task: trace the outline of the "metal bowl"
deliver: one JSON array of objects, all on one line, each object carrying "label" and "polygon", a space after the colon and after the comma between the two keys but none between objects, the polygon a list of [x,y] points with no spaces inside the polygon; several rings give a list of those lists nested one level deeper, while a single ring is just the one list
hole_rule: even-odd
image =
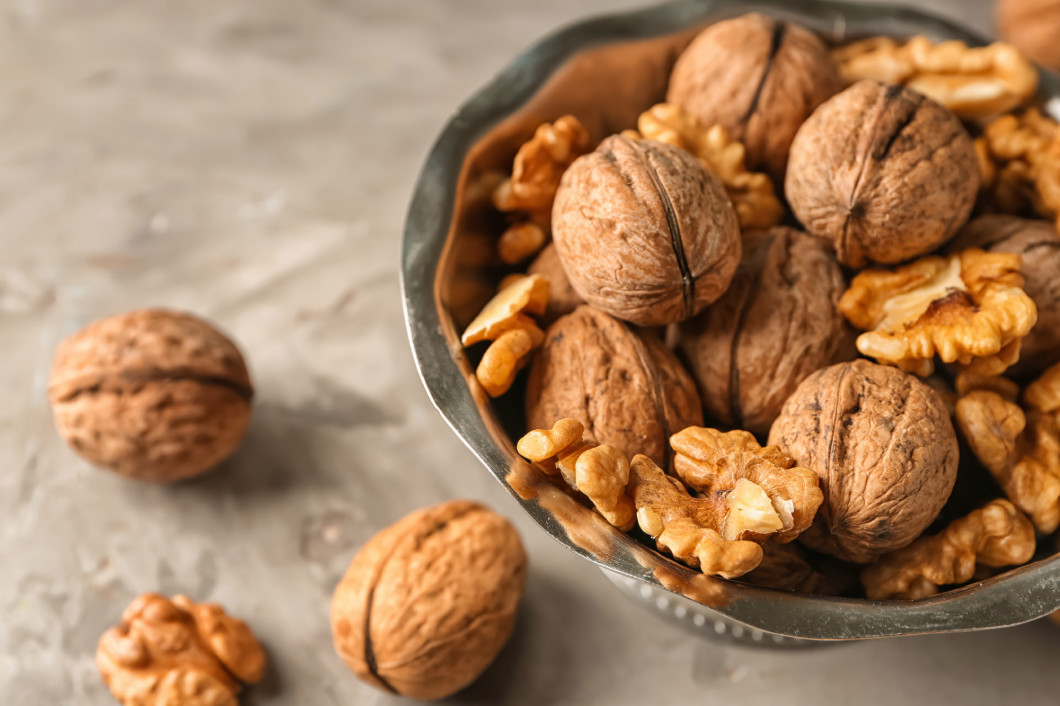
[{"label": "metal bowl", "polygon": [[[454,431],[544,530],[572,551],[608,570],[619,588],[703,634],[721,634],[767,644],[790,644],[790,638],[804,640],[843,640],[995,628],[1031,621],[1060,607],[1060,556],[1046,557],[993,578],[918,601],[902,602],[796,595],[709,577],[672,561],[616,530],[517,456],[512,440],[524,431],[521,392],[490,400],[474,380],[473,365],[459,344],[459,332],[494,292],[501,273],[493,255],[499,223],[489,207],[488,192],[519,146],[540,123],[570,113],[579,116],[596,139],[633,125],[640,110],[662,99],[672,61],[699,29],[714,21],[755,10],[805,25],[834,41],[875,34],[920,35],[983,44],[981,37],[941,19],[907,8],[855,5],[821,0],[746,2],[734,0],[684,0],[640,11],[606,16],[579,23],[545,38],[517,58],[455,113],[434,145],[418,179],[407,217],[402,256],[402,283],[407,327],[419,372],[433,402]],[[1042,74],[1042,91],[1047,96],[1060,95],[1056,77]]]}]

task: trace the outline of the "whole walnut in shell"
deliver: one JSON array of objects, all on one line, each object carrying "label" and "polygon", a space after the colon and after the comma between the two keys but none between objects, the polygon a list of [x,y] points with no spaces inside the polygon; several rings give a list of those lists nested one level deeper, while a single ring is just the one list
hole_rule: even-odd
[{"label": "whole walnut in shell", "polygon": [[1001,38],[1012,44],[1031,60],[1050,70],[1060,71],[1060,44],[1056,41],[1060,30],[1060,0],[999,0],[997,7],[997,22]]},{"label": "whole walnut in shell", "polygon": [[461,690],[477,678],[495,658],[512,633],[526,577],[527,559],[517,532],[507,520],[476,502],[457,500],[416,511],[373,536],[360,550],[333,594],[331,622],[335,650],[360,679],[380,689],[417,699],[439,699]]},{"label": "whole walnut in shell", "polygon": [[210,469],[237,449],[248,424],[253,390],[244,359],[234,343],[206,322],[188,314],[160,309],[147,309],[101,319],[63,341],[57,348],[51,371],[49,398],[57,429],[70,446],[87,461],[130,478],[157,482],[174,481],[194,476]]},{"label": "whole walnut in shell", "polygon": [[1024,279],[1023,289],[1033,300],[1037,310],[1037,323],[1022,340],[1019,362],[1007,372],[1020,377],[1033,377],[1054,363],[1060,362],[1060,269],[1060,235],[1053,224],[1039,220],[1028,220],[1008,215],[986,215],[972,220],[958,234],[949,246],[950,251],[959,252],[967,248],[979,248],[992,253],[1018,253],[1022,260],[1021,273]]},{"label": "whole walnut in shell", "polygon": [[666,102],[676,103],[694,115],[705,125],[720,125],[747,147],[748,165],[752,170],[765,169],[778,184],[783,179],[792,140],[799,127],[815,108],[839,90],[842,85],[837,68],[821,40],[803,27],[755,13],[716,23],[700,33],[679,57],[672,72]]},{"label": "whole walnut in shell", "polygon": [[825,497],[812,527],[799,537],[808,547],[855,563],[867,563],[885,553],[907,546],[927,528],[945,504],[956,479],[958,463],[958,442],[946,406],[937,393],[918,379],[894,368],[859,360],[830,366],[807,377],[788,400],[769,434],[769,444],[777,446],[794,458],[797,464],[817,470]]},{"label": "whole walnut in shell", "polygon": [[672,352],[653,336],[636,332],[612,317],[589,306],[581,306],[572,313],[559,319],[546,331],[546,340],[532,363],[526,394],[527,422],[530,429],[547,429],[560,419],[571,418],[581,422],[587,436],[598,443],[614,446],[628,457],[642,453],[664,468],[670,466],[669,437],[687,426],[702,426],[701,404],[694,383]]},{"label": "whole walnut in shell", "polygon": [[741,249],[737,216],[719,180],[687,151],[662,143],[614,135],[603,141],[595,151],[576,160],[564,174],[555,199],[552,215],[553,238],[565,271],[576,293],[590,304],[614,316],[641,325],[662,325],[686,320],[722,295],[738,265]]},{"label": "whole walnut in shell", "polygon": [[830,250],[819,240],[794,229],[779,226],[769,230],[745,235],[745,255],[731,286],[724,296],[682,327],[681,347],[696,381],[707,413],[728,425],[761,434],[766,433],[788,397],[805,377],[825,366],[855,357],[853,332],[835,307],[846,286],[843,275]]},{"label": "whole walnut in shell", "polygon": [[969,217],[980,185],[978,161],[972,141],[958,119],[948,109],[910,89],[864,79],[822,104],[800,128],[792,144],[784,189],[793,210],[808,232],[833,244],[840,262],[859,269],[869,262],[893,264],[931,252],[953,236]]}]

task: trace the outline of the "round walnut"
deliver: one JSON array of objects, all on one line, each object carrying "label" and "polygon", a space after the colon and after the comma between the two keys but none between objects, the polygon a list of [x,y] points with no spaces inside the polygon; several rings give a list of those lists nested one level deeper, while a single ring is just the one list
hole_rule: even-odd
[{"label": "round walnut", "polygon": [[1056,41],[1060,29],[1060,0],[999,0],[997,7],[997,22],[1001,38],[1013,45],[1029,58],[1046,68],[1055,71],[1060,71],[1060,44]]},{"label": "round walnut", "polygon": [[910,544],[925,530],[943,507],[954,485],[958,464],[958,443],[947,409],[937,393],[915,377],[894,368],[859,360],[830,366],[806,378],[789,399],[771,429],[768,441],[793,457],[798,465],[816,469],[825,498],[811,527],[798,538],[811,548],[855,563],[868,563],[881,555]]},{"label": "round walnut", "polygon": [[492,662],[511,635],[526,577],[527,559],[518,533],[506,519],[477,503],[459,499],[417,511],[373,536],[359,551],[334,593],[331,611],[332,638],[337,652],[357,677],[382,690],[422,700],[443,698],[471,684]]},{"label": "round walnut", "polygon": [[682,327],[681,346],[708,414],[729,426],[765,434],[790,395],[805,377],[827,365],[856,357],[853,332],[836,308],[846,283],[832,253],[820,240],[794,229],[781,226],[747,235],[744,240],[745,255],[731,286],[724,296]]},{"label": "round walnut", "polygon": [[1052,223],[1039,220],[1028,220],[1006,215],[988,215],[974,219],[963,228],[949,246],[950,251],[956,252],[973,247],[991,252],[1014,253],[1022,256],[1021,272],[1025,280],[1023,289],[1033,300],[1037,310],[1037,324],[1022,341],[1019,363],[1009,369],[1008,374],[1026,378],[1035,377],[1053,364],[1060,361],[1060,235]]},{"label": "round walnut", "polygon": [[58,432],[79,455],[96,465],[137,480],[165,482],[189,478],[210,469],[232,453],[240,443],[249,422],[252,386],[244,360],[236,346],[208,323],[189,314],[157,309],[147,309],[101,319],[63,341],[58,347],[53,361],[48,395]]},{"label": "round walnut", "polygon": [[784,187],[791,207],[809,232],[833,244],[840,262],[851,267],[862,268],[869,262],[893,264],[932,252],[956,233],[968,218],[977,194],[979,181],[978,162],[971,138],[951,111],[916,92],[900,86],[867,80],[858,82],[820,106],[800,128],[793,143]]},{"label": "round walnut", "polygon": [[815,108],[842,88],[838,71],[825,46],[814,34],[799,26],[758,14],[750,14],[719,22],[700,33],[678,59],[671,75],[666,102],[678,104],[693,114],[705,125],[723,125],[732,137],[746,145],[748,165],[752,170],[766,170],[777,184],[783,180],[792,140],[799,127]]},{"label": "round walnut", "polygon": [[664,468],[669,466],[670,455],[669,436],[687,427],[702,425],[702,411],[695,384],[670,350],[654,337],[636,332],[617,320],[589,306],[581,306],[573,313],[560,319],[547,330],[545,342],[533,361],[527,386],[527,422],[530,429],[548,429],[559,419],[572,418],[582,423],[588,436],[597,442],[615,447],[629,457],[642,453]]},{"label": "round walnut", "polygon": [[580,305],[585,303],[573,288],[564,270],[554,243],[549,243],[531,263],[527,271],[528,275],[541,274],[549,280],[550,294],[545,314],[542,318],[543,322],[550,323],[563,316],[572,312]]},{"label": "round walnut", "polygon": [[563,176],[553,207],[552,226],[555,245],[574,290],[587,302],[619,318],[641,325],[663,325],[688,319],[725,292],[740,259],[739,221],[718,179],[687,151],[661,143],[615,135],[604,140],[597,150],[576,160]]}]

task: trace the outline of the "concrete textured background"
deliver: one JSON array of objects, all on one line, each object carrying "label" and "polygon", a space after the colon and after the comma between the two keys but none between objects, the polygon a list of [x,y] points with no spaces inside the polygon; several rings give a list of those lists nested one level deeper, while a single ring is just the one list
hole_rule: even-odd
[{"label": "concrete textured background", "polygon": [[[462,1],[358,0],[9,0],[0,5],[0,427],[0,700],[6,706],[81,706],[112,703],[94,667],[95,642],[133,596],[150,589],[219,602],[252,625],[272,657],[269,677],[246,694],[247,705],[389,704],[398,701],[359,683],[332,653],[327,616],[330,593],[356,548],[379,528],[415,508],[456,496],[479,498],[513,517],[527,544],[533,567],[515,638],[484,677],[450,703],[581,704],[726,702],[744,704],[1053,704],[1060,632],[1041,623],[996,632],[890,640],[785,654],[726,646],[693,638],[629,602],[591,565],[568,553],[527,520],[433,411],[414,372],[402,324],[397,269],[400,230],[412,182],[430,143],[454,107],[532,40],[561,24],[590,14],[643,3],[610,0]],[[65,447],[52,429],[44,395],[50,355],[57,341],[97,317],[152,304],[187,309],[219,322],[246,350],[259,393],[250,435],[237,455],[209,476],[169,488],[135,484],[90,468]],[[950,0],[930,4],[985,31],[989,29],[988,3]]]}]

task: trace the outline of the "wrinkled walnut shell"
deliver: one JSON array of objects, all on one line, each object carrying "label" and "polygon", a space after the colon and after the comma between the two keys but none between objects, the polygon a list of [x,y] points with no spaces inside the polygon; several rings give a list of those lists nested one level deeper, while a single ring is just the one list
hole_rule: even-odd
[{"label": "wrinkled walnut shell", "polygon": [[560,319],[547,330],[545,342],[537,354],[531,368],[526,397],[528,428],[547,429],[560,419],[573,418],[583,423],[588,437],[599,443],[614,446],[629,457],[641,452],[666,469],[670,465],[669,436],[686,427],[703,425],[700,401],[693,382],[671,351],[654,337],[637,333],[619,321],[589,306],[581,306],[573,313]]},{"label": "wrinkled walnut shell", "polygon": [[614,316],[641,325],[662,325],[686,320],[720,297],[727,287],[740,259],[740,235],[736,214],[719,180],[692,155],[672,145],[615,135],[604,140],[597,150],[576,160],[564,174],[552,211],[553,238],[565,271],[575,291],[590,304]]},{"label": "wrinkled walnut shell", "polygon": [[1033,377],[1060,360],[1060,236],[1053,224],[1045,221],[1024,219],[1005,215],[986,215],[975,219],[966,225],[947,248],[953,253],[971,247],[980,248],[989,252],[1021,254],[1024,283],[1022,288],[1033,300],[1037,310],[1037,323],[1023,339],[1019,362],[1007,372],[1018,377]]},{"label": "wrinkled walnut shell", "polygon": [[560,317],[570,313],[585,302],[572,287],[565,272],[554,243],[549,243],[532,262],[527,271],[528,275],[540,274],[547,278],[550,286],[550,295],[546,311],[541,320],[545,324],[550,324]]},{"label": "wrinkled walnut shell", "polygon": [[908,88],[867,80],[858,82],[820,106],[800,128],[792,144],[784,189],[793,211],[809,232],[833,244],[840,262],[859,269],[871,261],[892,265],[933,251],[957,232],[970,215],[979,187],[979,166],[973,142],[958,119],[949,110]]},{"label": "wrinkled walnut shell", "polygon": [[798,128],[814,109],[841,88],[841,82],[837,68],[825,46],[817,36],[802,27],[755,13],[716,23],[699,34],[677,60],[672,72],[666,102],[679,104],[706,125],[720,125],[747,147],[749,169],[764,168],[778,185],[784,177],[790,146]]},{"label": "wrinkled walnut shell", "polygon": [[494,659],[511,635],[526,577],[526,557],[519,535],[506,519],[474,501],[457,500],[416,511],[372,537],[359,551],[334,593],[331,611],[332,636],[337,652],[357,676],[378,689],[418,699],[438,699],[455,693],[475,680]]},{"label": "wrinkled walnut shell", "polygon": [[936,392],[915,377],[893,368],[861,360],[829,366],[805,379],[788,400],[770,432],[769,442],[792,456],[797,464],[817,470],[825,498],[812,527],[799,537],[808,547],[857,563],[866,563],[885,553],[907,546],[932,522],[945,503],[957,477],[958,442],[947,408]]},{"label": "wrinkled walnut shell", "polygon": [[804,378],[823,367],[856,356],[853,331],[835,308],[846,283],[831,251],[816,238],[782,225],[768,231],[745,235],[745,256],[727,293],[695,318],[682,326],[681,346],[699,389],[706,411],[729,426],[765,434],[788,397]]},{"label": "wrinkled walnut shell", "polygon": [[69,445],[87,461],[133,479],[160,482],[176,481],[203,473],[231,454],[241,441],[249,421],[252,386],[243,357],[231,341],[203,320],[181,312],[147,309],[101,319],[63,341],[57,349],[51,371],[49,398],[57,428]]}]

